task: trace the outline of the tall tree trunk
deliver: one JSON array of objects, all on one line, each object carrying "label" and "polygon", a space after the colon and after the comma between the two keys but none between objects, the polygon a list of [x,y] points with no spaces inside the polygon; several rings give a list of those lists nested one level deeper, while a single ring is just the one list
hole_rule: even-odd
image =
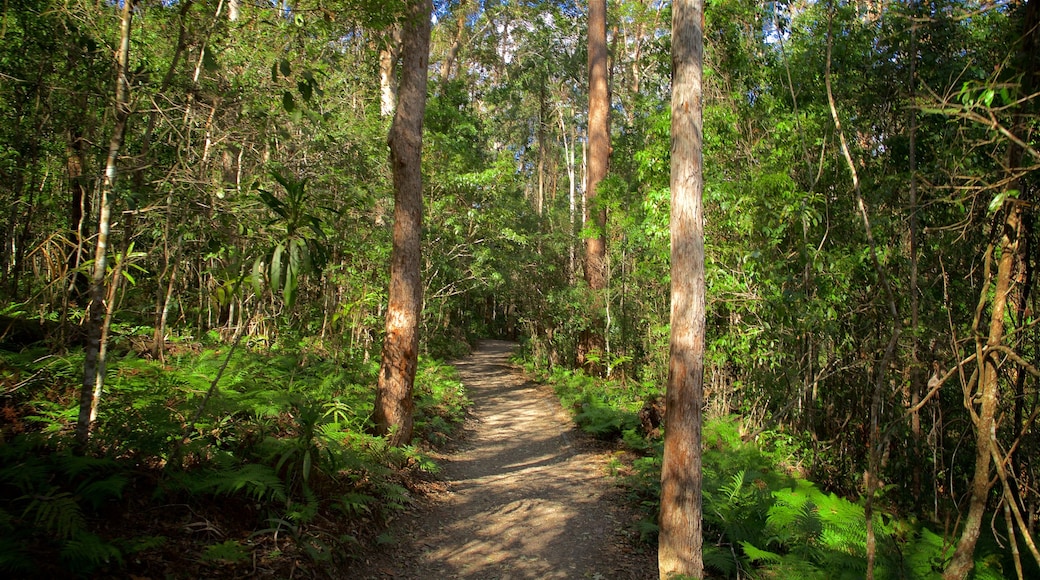
[{"label": "tall tree trunk", "polygon": [[459,53],[463,44],[466,28],[466,23],[469,16],[469,8],[470,0],[462,0],[455,10],[457,22],[456,23],[456,32],[445,58],[444,66],[441,77],[442,86],[452,79]]},{"label": "tall tree trunk", "polygon": [[[992,298],[988,335],[983,343],[980,317],[990,285],[989,281],[984,285],[975,322],[976,347],[980,370],[977,381],[978,387],[972,399],[964,401],[971,411],[976,425],[976,452],[975,471],[971,487],[971,498],[961,537],[950,563],[944,573],[944,580],[960,580],[966,577],[974,566],[973,555],[980,532],[991,487],[990,472],[991,451],[990,446],[991,431],[995,429],[995,418],[999,400],[999,376],[997,354],[987,349],[1002,344],[1004,333],[1004,321],[1019,238],[1021,222],[1021,211],[1019,203],[1014,203],[1005,208],[1004,231],[999,242],[1000,252],[996,276],[996,290]],[[987,267],[986,276],[990,276],[990,266],[993,258],[992,245],[986,256]],[[975,413],[975,400],[980,402],[979,412]]]},{"label": "tall tree trunk", "polygon": [[562,108],[557,107],[559,123],[564,149],[564,154],[568,177],[568,200],[570,233],[569,234],[569,256],[567,276],[568,283],[573,284],[575,268],[575,245],[574,241],[576,221],[576,190],[575,137],[571,137],[570,143],[568,143],[568,133]]},{"label": "tall tree trunk", "polygon": [[544,212],[545,192],[545,184],[546,140],[546,132],[545,130],[547,122],[546,118],[548,114],[547,93],[545,82],[539,83],[539,106],[538,127],[536,133],[538,152],[538,188],[536,200],[536,210],[538,215],[542,216]]},{"label": "tall tree trunk", "polygon": [[671,221],[671,323],[669,372],[666,396],[664,455],[663,459],[659,543],[659,573],[662,580],[677,576],[701,578],[703,574],[701,439],[705,337],[705,265],[703,219],[702,132],[703,0],[676,0],[673,4],[672,36]]},{"label": "tall tree trunk", "polygon": [[[979,537],[992,485],[990,467],[991,458],[995,451],[996,418],[999,404],[999,362],[994,347],[1002,347],[1005,335],[1005,317],[1015,282],[1016,272],[1027,273],[1027,228],[1031,217],[1026,213],[1032,205],[1024,191],[1020,199],[1006,198],[1002,209],[1004,216],[1000,234],[995,291],[991,299],[988,335],[982,335],[980,319],[988,296],[990,265],[994,257],[992,244],[986,256],[987,280],[982,290],[974,324],[976,344],[976,360],[979,367],[977,388],[973,394],[967,389],[964,403],[971,413],[976,427],[976,458],[969,508],[955,552],[944,574],[944,580],[960,580],[967,577],[974,566],[974,550]],[[1030,0],[1024,8],[1022,32],[1019,49],[1019,71],[1023,73],[1022,90],[1030,95],[1038,79],[1037,48],[1040,32],[1040,0]],[[1023,150],[1019,143],[1009,142],[1007,170],[1012,176],[1021,170]],[[1025,137],[1030,121],[1029,111],[1019,109],[1015,116],[1012,134]],[[1023,184],[1016,178],[1008,188],[1021,190]],[[1015,501],[1010,496],[1005,501]]]},{"label": "tall tree trunk", "polygon": [[588,63],[589,85],[588,136],[588,164],[586,220],[593,223],[593,233],[586,238],[585,277],[592,300],[590,328],[582,333],[578,355],[578,363],[592,374],[602,374],[603,365],[593,359],[590,355],[602,356],[605,344],[605,333],[603,312],[604,302],[603,292],[607,283],[605,231],[607,217],[605,208],[596,202],[599,187],[608,172],[610,149],[609,123],[608,58],[606,31],[606,0],[590,0],[588,8]]},{"label": "tall tree trunk", "polygon": [[[402,40],[401,36],[402,32],[400,27],[396,25],[389,31],[385,40],[386,44],[381,49],[379,53],[379,66],[381,105],[380,112],[382,117],[388,117],[394,114],[394,110],[397,105],[398,93],[398,86],[395,71]],[[404,80],[402,77],[401,84],[403,89]]]},{"label": "tall tree trunk", "polygon": [[85,351],[84,376],[79,399],[79,411],[76,429],[76,441],[81,450],[86,446],[96,413],[105,375],[105,351],[103,344],[107,330],[106,295],[105,274],[113,189],[116,181],[118,157],[122,146],[130,113],[129,85],[126,73],[128,67],[131,29],[134,0],[124,0],[120,31],[120,48],[117,54],[115,69],[116,86],[114,107],[115,111],[115,121],[109,146],[99,205],[98,231],[90,291],[91,302],[88,311],[87,330],[87,342]]},{"label": "tall tree trunk", "polygon": [[408,7],[408,14],[402,35],[402,55],[403,63],[398,105],[388,138],[395,191],[395,203],[389,298],[377,396],[373,417],[377,434],[386,435],[391,446],[409,443],[412,435],[413,388],[418,356],[418,328],[422,303],[422,287],[420,277],[420,243],[422,220],[422,180],[421,169],[423,117],[426,103],[427,69],[429,58],[431,0],[412,0]]},{"label": "tall tree trunk", "polygon": [[[925,368],[920,360],[919,319],[919,287],[918,276],[919,264],[918,251],[919,241],[916,148],[917,112],[914,107],[908,107],[909,111],[909,205],[910,219],[909,223],[910,265],[910,323],[912,331],[911,360],[910,381],[909,380],[911,413],[912,457],[912,474],[911,493],[917,507],[920,507],[924,463],[920,411],[916,409],[921,399],[927,375]],[[909,64],[910,78],[910,103],[916,103],[917,25],[915,20],[911,23]],[[912,17],[916,20],[918,12],[918,1],[912,2]]]}]

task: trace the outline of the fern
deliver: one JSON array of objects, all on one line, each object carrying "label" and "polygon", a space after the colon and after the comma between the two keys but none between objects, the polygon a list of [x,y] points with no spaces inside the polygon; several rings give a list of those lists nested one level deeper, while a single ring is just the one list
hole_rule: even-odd
[{"label": "fern", "polygon": [[86,532],[77,532],[75,536],[65,543],[60,552],[60,557],[70,570],[74,570],[80,573],[88,573],[103,565],[115,563],[122,567],[124,563],[122,553],[116,546],[103,540],[96,535]]},{"label": "fern", "polygon": [[123,474],[115,474],[103,479],[85,482],[77,488],[77,496],[90,505],[92,509],[97,510],[104,502],[121,497],[124,488],[128,482],[127,476]]},{"label": "fern", "polygon": [[349,516],[358,516],[371,513],[371,505],[377,502],[376,498],[368,494],[353,492],[348,492],[339,497],[339,501],[333,506]]},{"label": "fern", "polygon": [[22,519],[30,519],[36,527],[61,540],[72,538],[74,534],[82,531],[85,527],[86,522],[81,510],[72,493],[68,492],[57,492],[52,490],[53,495],[37,495],[25,498],[30,500],[22,514]]},{"label": "fern", "polygon": [[748,559],[752,562],[778,563],[783,561],[783,557],[779,554],[760,549],[747,542],[740,542],[740,545]]},{"label": "fern", "polygon": [[727,577],[732,576],[737,572],[738,566],[738,562],[734,554],[731,550],[722,548],[718,546],[708,545],[703,547],[703,561],[705,568],[714,570]]},{"label": "fern", "polygon": [[946,563],[946,559],[944,554],[947,544],[945,539],[926,528],[921,530],[913,544],[907,549],[906,564],[910,575],[914,578],[926,579],[931,578],[940,578]]},{"label": "fern", "polygon": [[249,552],[240,544],[232,539],[225,542],[208,546],[204,549],[200,559],[204,562],[224,564],[234,564],[246,561],[249,557]]},{"label": "fern", "polygon": [[273,500],[278,501],[285,501],[286,497],[284,484],[272,468],[266,465],[249,463],[236,469],[220,470],[215,470],[205,474],[197,481],[192,480],[188,485],[189,490],[197,492],[210,493],[214,495],[233,495],[241,493],[257,501]]},{"label": "fern", "polygon": [[13,538],[0,535],[0,572],[5,572],[9,574],[9,577],[27,577],[36,572],[36,566],[26,550],[24,545]]}]

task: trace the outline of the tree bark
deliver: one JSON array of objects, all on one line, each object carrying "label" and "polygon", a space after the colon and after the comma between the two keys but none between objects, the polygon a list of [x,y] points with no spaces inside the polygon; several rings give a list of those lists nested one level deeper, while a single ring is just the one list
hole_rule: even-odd
[{"label": "tree bark", "polygon": [[402,32],[402,52],[403,64],[398,106],[388,138],[395,191],[395,202],[389,298],[377,396],[373,417],[377,434],[388,436],[390,445],[408,444],[412,435],[413,388],[418,356],[418,327],[422,303],[422,287],[420,277],[420,243],[422,220],[422,183],[421,166],[423,117],[425,112],[432,5],[430,0],[412,0],[408,7],[408,16]]},{"label": "tree bark", "polygon": [[606,31],[606,0],[590,0],[588,10],[588,64],[589,86],[588,137],[588,170],[586,194],[586,221],[592,221],[594,231],[585,239],[585,279],[592,297],[591,327],[582,333],[578,355],[578,364],[594,375],[602,374],[603,363],[593,361],[596,355],[602,356],[605,344],[604,318],[602,312],[604,305],[603,291],[607,284],[605,230],[607,217],[605,208],[596,202],[599,187],[608,172],[610,149],[609,123],[608,58]]},{"label": "tree bark", "polygon": [[462,0],[455,10],[457,22],[456,23],[456,32],[446,55],[442,74],[441,75],[441,83],[445,84],[450,81],[453,77],[456,62],[463,43],[466,29],[466,23],[469,17],[469,8],[470,0]]},{"label": "tree bark", "polygon": [[[1009,195],[1003,205],[1004,216],[1000,234],[995,291],[992,296],[988,333],[982,335],[980,317],[988,296],[989,280],[989,265],[993,259],[992,246],[987,254],[987,280],[981,293],[974,326],[976,342],[976,361],[979,366],[978,385],[972,398],[970,390],[966,391],[964,404],[968,408],[976,427],[976,456],[969,508],[956,549],[944,575],[944,580],[960,580],[967,577],[974,567],[974,554],[992,485],[990,468],[991,446],[996,439],[996,420],[999,404],[999,360],[993,349],[1003,345],[1005,334],[1005,317],[1014,286],[1015,271],[1025,272],[1027,233],[1029,198],[1013,199]],[[1030,0],[1025,8],[1019,51],[1020,69],[1023,73],[1023,89],[1029,91],[1036,81],[1037,67],[1036,48],[1040,23],[1040,1]],[[1007,170],[1010,175],[1018,173],[1022,164],[1023,147],[1013,140],[1009,143]],[[1029,116],[1021,109],[1015,116],[1013,134],[1023,136],[1027,131]],[[1009,188],[1021,190],[1021,183],[1016,179]]]},{"label": "tree bark", "polygon": [[81,449],[85,448],[97,410],[105,374],[105,349],[103,344],[107,330],[106,296],[107,292],[105,281],[107,252],[113,191],[118,171],[118,157],[122,147],[130,112],[129,83],[126,75],[129,59],[130,39],[134,0],[124,0],[120,31],[120,48],[116,59],[115,121],[109,146],[99,205],[98,231],[90,290],[91,303],[88,309],[87,330],[87,342],[85,350],[84,376],[79,399],[79,411],[75,433],[77,446]]},{"label": "tree bark", "polygon": [[702,108],[703,34],[703,0],[676,0],[673,4],[672,37],[671,222],[671,326],[669,372],[666,396],[664,453],[663,457],[659,543],[659,573],[662,580],[678,576],[699,578],[703,576],[701,440],[705,338],[705,266],[702,195],[703,191]]},{"label": "tree bark", "polygon": [[[398,86],[395,76],[396,67],[402,40],[401,36],[402,32],[400,27],[395,25],[387,35],[386,44],[379,52],[379,68],[381,104],[380,111],[382,117],[389,117],[394,114],[398,96]],[[402,88],[404,82],[402,77]]]}]

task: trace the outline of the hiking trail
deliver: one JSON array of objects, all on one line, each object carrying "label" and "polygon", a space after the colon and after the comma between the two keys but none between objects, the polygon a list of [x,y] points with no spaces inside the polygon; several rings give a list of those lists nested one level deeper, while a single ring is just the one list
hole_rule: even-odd
[{"label": "hiking trail", "polygon": [[353,577],[361,579],[463,579],[498,580],[587,578],[609,580],[657,578],[656,556],[648,545],[641,549],[634,543],[627,525],[633,516],[606,469],[609,453],[577,430],[549,387],[532,383],[509,363],[516,343],[482,340],[472,354],[454,363],[474,405],[452,452],[434,455],[442,469],[445,490],[427,496],[390,526],[393,543],[365,556],[354,565]]}]

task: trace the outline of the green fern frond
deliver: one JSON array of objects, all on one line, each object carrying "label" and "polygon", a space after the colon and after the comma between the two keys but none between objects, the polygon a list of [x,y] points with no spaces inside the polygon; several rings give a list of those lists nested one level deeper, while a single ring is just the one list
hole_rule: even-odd
[{"label": "green fern frond", "polygon": [[105,564],[115,563],[121,566],[124,564],[122,553],[117,547],[103,540],[98,536],[91,533],[81,531],[77,533],[63,545],[60,555],[61,560],[66,563],[68,569],[83,573],[91,571]]},{"label": "green fern frond", "polygon": [[116,474],[99,480],[86,482],[77,489],[77,496],[90,505],[95,511],[105,502],[112,499],[116,499],[122,496],[122,492],[129,480],[124,474]]},{"label": "green fern frond", "polygon": [[105,470],[110,470],[116,467],[116,461],[109,459],[78,455],[67,453],[61,453],[54,456],[59,470],[70,478],[78,477],[92,474],[93,472]]},{"label": "green fern frond", "polygon": [[776,553],[760,549],[748,542],[740,542],[740,545],[748,559],[752,562],[778,563],[782,561],[782,556]]},{"label": "green fern frond", "polygon": [[335,507],[349,516],[356,516],[371,513],[371,505],[377,503],[376,498],[370,495],[356,492],[349,492],[342,495]]},{"label": "green fern frond", "polygon": [[943,537],[936,534],[927,528],[922,528],[914,543],[906,549],[906,564],[911,577],[924,579],[935,578],[940,578],[945,567],[947,556],[946,552],[947,544]]},{"label": "green fern frond", "polygon": [[1010,576],[1005,576],[1001,563],[999,554],[989,554],[975,559],[974,580],[1001,580]]},{"label": "green fern frond", "polygon": [[37,567],[25,549],[24,545],[20,542],[13,538],[0,536],[0,572],[6,572],[11,577],[28,577],[37,571]]},{"label": "green fern frond", "polygon": [[[3,462],[0,466],[0,485],[5,485],[13,487],[23,493],[28,493],[48,481],[50,474],[50,469],[40,457],[26,457],[18,455],[10,458],[10,462],[2,460],[9,458],[0,458]],[[9,446],[0,444],[0,449]]]},{"label": "green fern frond", "polygon": [[717,571],[723,576],[730,577],[736,573],[738,565],[734,555],[730,549],[712,545],[703,547],[703,561],[705,568]]},{"label": "green fern frond", "polygon": [[243,492],[258,501],[266,499],[281,501],[286,500],[284,484],[273,469],[267,465],[248,463],[236,469],[215,471],[210,473],[196,489],[218,495],[224,494],[231,495]]},{"label": "green fern frond", "polygon": [[740,470],[731,477],[729,484],[720,488],[720,490],[727,496],[731,504],[737,503],[737,501],[743,489],[745,482],[746,470]]},{"label": "green fern frond", "polygon": [[233,564],[245,561],[249,558],[249,552],[240,544],[234,540],[228,540],[222,543],[211,545],[206,547],[201,555],[200,559],[204,562]]},{"label": "green fern frond", "polygon": [[73,495],[68,492],[57,492],[50,495],[40,495],[28,496],[24,499],[31,499],[22,514],[22,519],[31,519],[35,526],[60,539],[70,538],[85,527],[85,519],[80,508]]}]

